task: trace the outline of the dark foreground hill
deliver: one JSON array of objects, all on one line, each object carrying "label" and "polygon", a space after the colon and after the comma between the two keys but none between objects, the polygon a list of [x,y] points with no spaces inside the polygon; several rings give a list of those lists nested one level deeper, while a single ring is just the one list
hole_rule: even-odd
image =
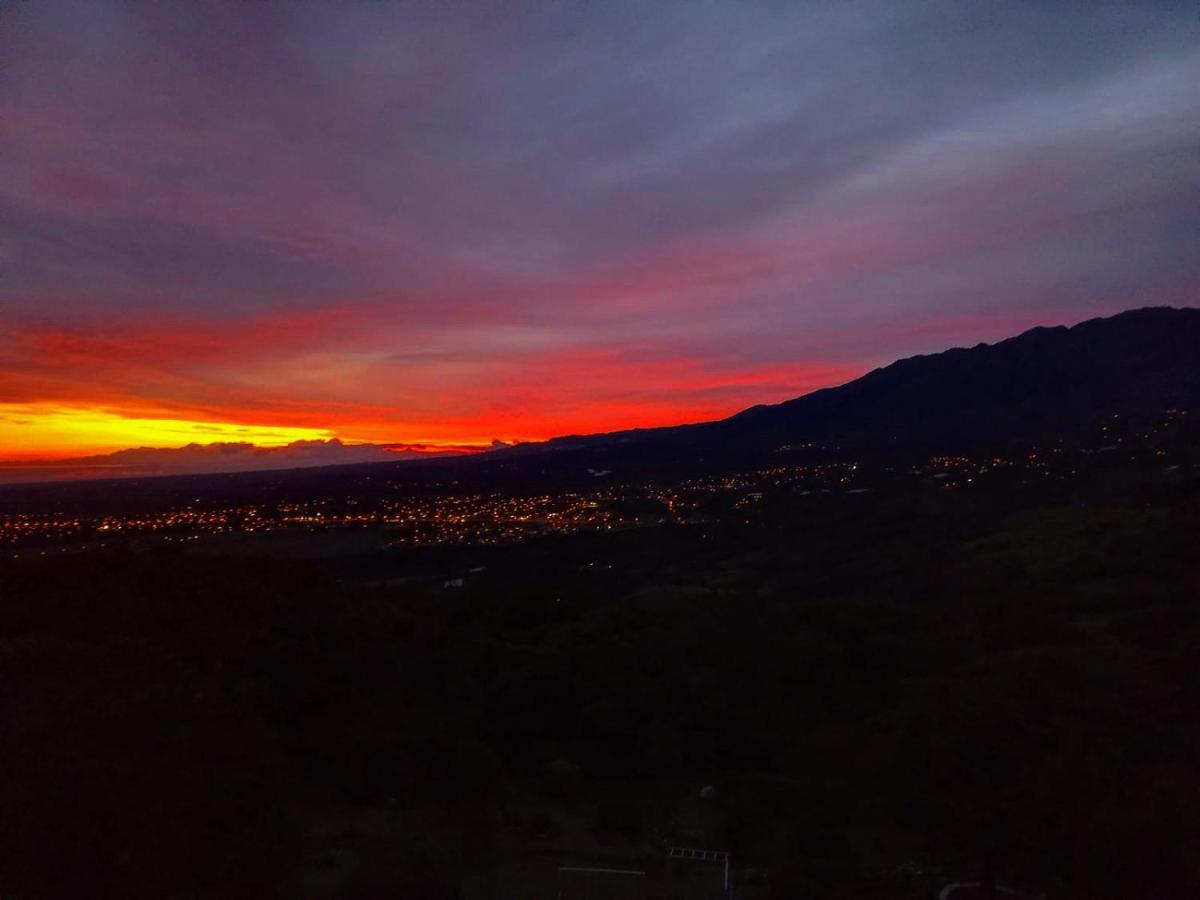
[{"label": "dark foreground hill", "polygon": [[1200,635],[1200,582],[1193,556],[1200,497],[1195,474],[1105,473],[1094,479],[906,489],[765,496],[753,518],[569,536],[509,546],[374,550],[369,557],[276,557],[277,542],[209,540],[137,550],[0,560],[0,896],[18,898],[312,898],[316,900],[543,900],[627,896],[603,889],[579,894],[557,872],[561,865],[644,870],[646,900],[717,900],[722,872],[671,865],[667,845],[730,850],[740,900],[930,900],[944,884],[988,876],[1054,900],[1200,897],[1200,695],[1193,658]]}]

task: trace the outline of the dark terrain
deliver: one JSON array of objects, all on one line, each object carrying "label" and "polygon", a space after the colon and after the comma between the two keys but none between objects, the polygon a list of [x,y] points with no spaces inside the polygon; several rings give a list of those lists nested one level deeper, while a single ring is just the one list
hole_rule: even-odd
[{"label": "dark terrain", "polygon": [[[482,459],[288,473],[12,489],[0,495],[0,513],[81,519],[81,530],[28,534],[14,525],[0,565],[0,897],[243,897],[558,898],[560,864],[641,870],[646,897],[720,897],[720,872],[667,861],[669,845],[731,851],[738,898],[930,898],[943,883],[979,879],[1054,898],[1185,898],[1200,895],[1200,695],[1194,659],[1200,636],[1200,459],[1194,419],[1200,412],[1200,312],[1153,310],[893,365],[842,388],[702,426],[562,441]],[[289,523],[279,509],[363,510],[399,498],[593,496],[615,527],[542,528],[497,542],[457,539],[396,546],[394,526],[312,517]],[[92,516],[141,516],[188,503],[195,510],[230,510],[251,502],[275,516],[269,534],[230,525],[123,531],[99,544]]]}]

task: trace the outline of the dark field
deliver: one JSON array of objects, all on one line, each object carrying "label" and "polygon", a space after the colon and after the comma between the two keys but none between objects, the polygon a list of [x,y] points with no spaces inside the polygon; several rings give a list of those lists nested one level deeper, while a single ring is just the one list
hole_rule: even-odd
[{"label": "dark field", "polygon": [[737,897],[920,898],[948,882],[984,878],[1057,898],[1193,897],[1200,882],[1200,695],[1193,662],[1200,637],[1200,571],[1195,562],[1200,483],[1193,475],[1127,470],[1048,484],[1025,480],[968,491],[900,489],[853,495],[783,491],[705,522],[540,538],[513,546],[380,549],[357,533],[208,536],[185,545],[138,545],[4,562],[1,606],[0,893],[5,897],[558,897],[562,865],[644,870],[646,896],[720,896],[720,868],[666,862],[667,845],[731,850]]}]

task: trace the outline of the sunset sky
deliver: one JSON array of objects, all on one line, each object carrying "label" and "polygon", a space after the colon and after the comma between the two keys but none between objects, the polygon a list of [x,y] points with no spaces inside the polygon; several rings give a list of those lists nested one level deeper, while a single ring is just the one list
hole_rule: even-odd
[{"label": "sunset sky", "polygon": [[337,437],[347,442],[474,444],[707,419],[845,381],[897,357],[1005,337],[1037,324],[1066,324],[1140,305],[1200,305],[1200,31],[1194,3],[618,3],[133,3],[20,1],[0,5],[0,459],[56,458],[138,447],[239,440],[266,446]]}]

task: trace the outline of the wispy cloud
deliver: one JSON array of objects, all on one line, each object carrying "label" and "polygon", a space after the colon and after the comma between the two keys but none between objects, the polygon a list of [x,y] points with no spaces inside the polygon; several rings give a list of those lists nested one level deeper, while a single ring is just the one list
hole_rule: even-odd
[{"label": "wispy cloud", "polygon": [[213,3],[201,7],[95,0],[17,4],[0,34],[0,122],[0,402],[104,407],[120,415],[321,429],[355,440],[480,441],[683,421],[787,397],[904,355],[1149,303],[1200,301],[1200,168],[1196,164],[1197,21],[1185,4],[663,4],[567,4],[535,11],[452,5]]}]

